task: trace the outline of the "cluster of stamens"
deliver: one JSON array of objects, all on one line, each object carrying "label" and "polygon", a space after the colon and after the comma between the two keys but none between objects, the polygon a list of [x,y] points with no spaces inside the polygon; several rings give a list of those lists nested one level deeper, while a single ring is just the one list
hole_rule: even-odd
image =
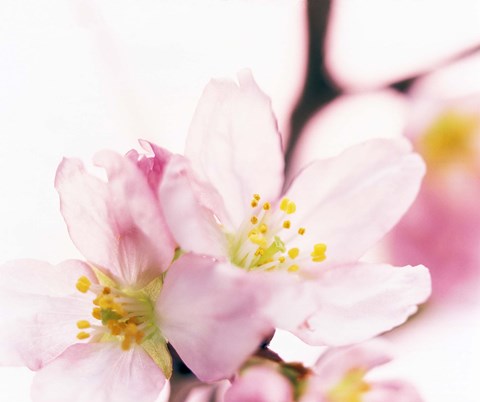
[{"label": "cluster of stamens", "polygon": [[346,373],[344,377],[328,392],[329,401],[334,402],[360,402],[364,400],[363,395],[367,392],[371,390],[371,386],[364,380],[365,371],[361,369],[352,369]]},{"label": "cluster of stamens", "polygon": [[272,270],[277,269],[295,272],[299,270],[302,263],[309,262],[319,263],[325,260],[326,244],[318,243],[313,246],[313,250],[309,253],[302,253],[298,247],[294,247],[287,249],[285,245],[294,239],[296,235],[303,236],[306,232],[306,228],[302,227],[295,228],[289,217],[296,212],[296,204],[288,198],[283,198],[275,210],[269,202],[260,203],[261,199],[260,194],[254,194],[250,204],[255,213],[241,225],[231,245],[231,251],[232,261],[238,265],[248,270]]},{"label": "cluster of stamens", "polygon": [[151,308],[146,302],[134,297],[128,295],[117,289],[95,284],[92,284],[87,277],[83,276],[78,279],[76,286],[77,290],[83,293],[93,292],[96,297],[93,301],[94,306],[91,313],[92,317],[96,320],[92,323],[87,320],[81,320],[77,322],[77,328],[81,331],[76,335],[79,340],[91,339],[94,341],[101,341],[105,336],[114,337],[120,341],[123,350],[129,350],[133,343],[140,344],[144,338],[148,335],[150,329],[149,318],[151,314]]}]

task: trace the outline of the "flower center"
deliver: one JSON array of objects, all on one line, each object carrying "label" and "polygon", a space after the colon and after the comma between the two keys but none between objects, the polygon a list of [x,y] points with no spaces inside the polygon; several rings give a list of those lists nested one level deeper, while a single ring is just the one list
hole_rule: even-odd
[{"label": "flower center", "polygon": [[360,369],[353,369],[346,373],[346,374],[339,383],[328,392],[328,402],[362,402],[362,395],[371,389],[370,385],[364,381],[365,370]]},{"label": "flower center", "polygon": [[310,252],[301,252],[298,247],[286,247],[294,242],[295,238],[306,235],[306,227],[296,227],[292,224],[291,217],[296,211],[296,204],[288,198],[283,198],[278,205],[273,206],[270,202],[261,203],[260,195],[254,194],[250,204],[253,212],[241,225],[236,234],[226,234],[229,241],[229,252],[232,262],[238,266],[247,270],[261,270],[265,271],[276,270],[285,270],[291,272],[297,272],[303,264],[312,262],[319,263],[325,260],[326,245],[322,243],[315,244]]},{"label": "flower center", "polygon": [[93,284],[87,277],[83,276],[78,279],[76,286],[77,290],[83,293],[91,292],[96,296],[93,300],[92,316],[95,320],[93,323],[87,320],[81,320],[77,322],[77,326],[80,331],[77,335],[78,340],[82,340],[90,338],[94,341],[115,340],[120,341],[122,350],[129,350],[133,343],[140,344],[144,338],[150,335],[155,329],[153,322],[153,309],[150,301],[145,295],[138,293],[128,293],[115,288]]},{"label": "flower center", "polygon": [[429,167],[443,167],[455,162],[465,164],[470,164],[475,157],[475,146],[476,136],[479,126],[479,120],[477,116],[470,114],[463,114],[453,111],[447,111],[438,117],[419,140],[418,145],[420,151],[424,157]]}]

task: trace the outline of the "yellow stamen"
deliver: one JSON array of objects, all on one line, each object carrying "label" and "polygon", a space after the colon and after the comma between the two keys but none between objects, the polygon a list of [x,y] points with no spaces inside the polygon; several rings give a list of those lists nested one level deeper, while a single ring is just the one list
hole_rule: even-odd
[{"label": "yellow stamen", "polygon": [[90,289],[91,283],[89,279],[87,277],[83,276],[79,278],[76,284],[76,287],[80,292],[85,293]]},{"label": "yellow stamen", "polygon": [[129,337],[125,337],[122,342],[121,345],[122,350],[127,351],[130,349],[131,345],[131,341]]},{"label": "yellow stamen", "polygon": [[288,252],[288,254],[291,259],[295,259],[299,254],[299,249],[297,248],[291,248]]},{"label": "yellow stamen", "polygon": [[328,400],[332,402],[360,402],[364,400],[363,394],[371,389],[371,387],[364,379],[365,371],[361,369],[352,369],[346,373],[342,379],[332,388],[327,392]]},{"label": "yellow stamen", "polygon": [[268,202],[265,202],[263,205],[263,209],[266,210],[270,210],[271,206],[272,205]]},{"label": "yellow stamen", "polygon": [[101,309],[99,308],[94,308],[92,311],[92,316],[98,320],[101,320]]},{"label": "yellow stamen", "polygon": [[280,210],[284,211],[285,212],[286,212],[288,205],[290,201],[288,198],[283,198],[281,201],[280,206]]},{"label": "yellow stamen", "polygon": [[480,125],[480,121],[477,114],[459,113],[458,111],[450,110],[442,113],[427,129],[425,133],[419,140],[418,145],[427,163],[431,167],[444,167],[456,162],[468,164],[475,158],[476,152],[476,143],[478,136]]},{"label": "yellow stamen", "polygon": [[251,201],[251,207],[254,208],[258,206],[258,203],[255,199]]},{"label": "yellow stamen", "polygon": [[264,255],[265,250],[263,248],[259,247],[255,252],[255,256],[260,256]]},{"label": "yellow stamen", "polygon": [[250,222],[254,225],[258,223],[258,218],[256,216],[252,216],[250,220]]},{"label": "yellow stamen", "polygon": [[259,201],[261,197],[260,196],[259,194],[254,194],[253,197],[256,201]]},{"label": "yellow stamen", "polygon": [[120,335],[122,332],[122,327],[113,320],[110,320],[107,325],[110,330],[111,335],[116,336]]},{"label": "yellow stamen", "polygon": [[321,262],[325,260],[326,259],[326,255],[325,253],[327,248],[325,244],[321,243],[317,244],[315,244],[314,247],[312,254],[311,252],[312,261],[315,262]]},{"label": "yellow stamen", "polygon": [[125,332],[128,335],[135,335],[138,331],[137,326],[133,323],[128,323],[126,327]]},{"label": "yellow stamen", "polygon": [[299,266],[295,264],[291,265],[288,269],[288,272],[297,272],[299,270]]},{"label": "yellow stamen", "polygon": [[256,230],[251,230],[248,236],[250,241],[255,244],[259,245],[264,246],[266,245],[266,241],[264,236]]},{"label": "yellow stamen", "polygon": [[142,331],[138,331],[135,335],[135,340],[137,344],[140,344],[142,341],[145,335]]},{"label": "yellow stamen", "polygon": [[283,198],[280,204],[280,210],[284,211],[287,214],[293,214],[296,210],[296,205],[294,202],[287,198]]},{"label": "yellow stamen", "polygon": [[112,297],[109,295],[103,295],[99,298],[98,305],[103,309],[112,309],[114,306],[113,297]]},{"label": "yellow stamen", "polygon": [[292,201],[290,201],[285,212],[288,214],[293,214],[296,210],[296,204]]},{"label": "yellow stamen", "polygon": [[306,229],[302,227],[298,229],[298,234],[300,235],[304,235],[306,230]]},{"label": "yellow stamen", "polygon": [[284,263],[286,260],[287,259],[283,256],[280,256],[278,259],[278,260],[280,263]]},{"label": "yellow stamen", "polygon": [[111,289],[108,287],[104,287],[103,292],[105,294],[109,294],[111,293]]},{"label": "yellow stamen", "polygon": [[262,233],[266,233],[268,229],[267,225],[265,224],[261,224],[259,228],[260,232]]},{"label": "yellow stamen", "polygon": [[90,337],[90,334],[87,333],[83,331],[82,331],[77,334],[77,339],[82,340],[86,339]]},{"label": "yellow stamen", "polygon": [[288,229],[291,227],[291,222],[288,220],[287,220],[283,222],[283,228]]},{"label": "yellow stamen", "polygon": [[80,329],[86,329],[91,327],[90,323],[88,321],[84,320],[79,320],[77,323],[77,328]]}]

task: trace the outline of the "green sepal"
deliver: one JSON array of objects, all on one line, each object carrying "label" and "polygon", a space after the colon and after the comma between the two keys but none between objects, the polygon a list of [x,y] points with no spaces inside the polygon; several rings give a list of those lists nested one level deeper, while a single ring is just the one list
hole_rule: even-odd
[{"label": "green sepal", "polygon": [[167,346],[167,342],[159,332],[155,332],[154,334],[142,342],[141,345],[144,349],[163,372],[167,380],[172,376],[173,367],[172,364],[172,358]]},{"label": "green sepal", "polygon": [[153,302],[156,300],[160,293],[162,289],[164,280],[164,274],[160,275],[162,276],[157,277],[147,284],[142,290],[147,297]]},{"label": "green sepal", "polygon": [[91,266],[93,267],[91,267],[100,284],[105,287],[116,288],[118,287],[116,283],[108,276],[100,270],[98,268]]},{"label": "green sepal", "polygon": [[172,262],[172,263],[179,259],[182,255],[186,253],[187,252],[179,247],[178,246],[175,250],[174,256]]}]

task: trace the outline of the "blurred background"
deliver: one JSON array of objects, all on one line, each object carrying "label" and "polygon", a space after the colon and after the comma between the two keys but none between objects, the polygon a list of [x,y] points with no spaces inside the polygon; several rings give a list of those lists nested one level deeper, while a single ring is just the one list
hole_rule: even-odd
[{"label": "blurred background", "polygon": [[[415,384],[427,402],[478,402],[477,378],[480,367],[480,4],[479,0],[205,0],[199,1],[149,0],[1,0],[0,13],[0,262],[27,257],[55,262],[80,256],[70,241],[58,208],[58,198],[53,186],[54,171],[63,156],[76,156],[88,161],[98,149],[109,148],[123,153],[137,145],[136,138],[147,139],[181,154],[189,124],[204,85],[213,77],[233,77],[240,68],[250,68],[261,88],[270,96],[284,142],[289,178],[314,159],[333,156],[354,143],[377,137],[407,136],[426,160],[428,171],[418,199],[396,229],[365,259],[389,261],[398,265],[425,263],[431,269],[434,288],[432,298],[410,322],[387,335],[398,358],[377,375],[407,379]],[[33,374],[23,368],[0,368],[0,401],[29,401],[29,385]],[[286,359],[314,363],[319,352],[282,333],[271,344]]]}]

